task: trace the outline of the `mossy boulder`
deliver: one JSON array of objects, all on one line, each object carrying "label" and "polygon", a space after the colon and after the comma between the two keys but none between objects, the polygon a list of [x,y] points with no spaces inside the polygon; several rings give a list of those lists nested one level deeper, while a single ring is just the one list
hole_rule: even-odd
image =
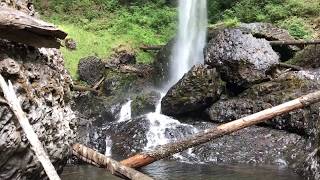
[{"label": "mossy boulder", "polygon": [[[281,75],[281,76],[271,81],[258,84],[253,86],[242,93],[237,97],[228,98],[225,100],[219,101],[207,109],[207,113],[212,121],[222,123],[229,122],[260,111],[283,103],[292,100],[301,96],[315,91],[320,88],[320,84],[316,80],[308,78],[311,76],[303,76],[303,72],[290,72]],[[297,133],[301,135],[309,137],[311,136],[315,137],[317,131],[319,115],[319,103],[297,110],[275,118],[271,121],[264,123],[275,128]]]},{"label": "mossy boulder", "polygon": [[306,68],[319,68],[320,66],[320,50],[319,46],[315,45],[310,45],[305,48],[297,53],[288,63]]},{"label": "mossy boulder", "polygon": [[172,116],[179,116],[188,113],[193,112],[200,111],[206,108],[219,99],[221,92],[221,82],[218,74],[215,68],[211,69],[205,65],[196,65],[186,74],[184,75],[182,79],[169,90],[161,102],[162,112],[164,114]]},{"label": "mossy boulder", "polygon": [[269,79],[267,73],[272,66],[279,63],[279,56],[273,50],[268,41],[262,39],[258,39],[249,34],[247,34],[238,29],[226,29],[220,32],[215,38],[211,39],[207,46],[205,54],[205,63],[216,68],[220,74],[223,81],[227,82],[227,86],[229,90],[235,93],[238,93],[246,89],[255,84],[265,81]]},{"label": "mossy boulder", "polygon": [[154,112],[155,112],[156,108],[157,105],[161,97],[161,95],[159,92],[151,91],[146,91],[148,92],[143,92],[135,96],[132,100],[131,107],[132,113],[132,117],[136,117],[147,113]]},{"label": "mossy boulder", "polygon": [[89,85],[93,85],[97,83],[103,76],[105,68],[105,66],[101,59],[97,57],[93,56],[88,56],[90,57],[87,57],[80,59],[80,61],[78,65],[78,72],[80,80],[87,82]]}]

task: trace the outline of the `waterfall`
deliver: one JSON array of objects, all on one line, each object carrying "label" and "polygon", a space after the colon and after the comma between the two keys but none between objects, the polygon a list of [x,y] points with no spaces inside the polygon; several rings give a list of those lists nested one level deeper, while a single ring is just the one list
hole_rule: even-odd
[{"label": "waterfall", "polygon": [[118,122],[123,122],[131,119],[131,104],[132,100],[129,100],[128,102],[123,105],[120,111],[120,114]]},{"label": "waterfall", "polygon": [[175,45],[174,46],[170,61],[170,77],[169,84],[166,86],[169,88],[177,82],[184,74],[190,70],[193,65],[198,64],[202,64],[204,61],[203,50],[205,46],[206,41],[207,27],[207,0],[179,0],[179,21],[178,32]]}]

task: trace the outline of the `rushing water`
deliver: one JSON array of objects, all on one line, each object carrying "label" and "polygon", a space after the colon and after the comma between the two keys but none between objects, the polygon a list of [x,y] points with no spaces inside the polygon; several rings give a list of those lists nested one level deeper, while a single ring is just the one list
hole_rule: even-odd
[{"label": "rushing water", "polygon": [[184,74],[190,70],[193,65],[203,63],[204,59],[203,54],[203,50],[206,42],[207,22],[207,4],[206,0],[179,0],[179,22],[177,38],[174,47],[170,62],[170,78],[168,86],[169,88],[179,80]]},{"label": "rushing water", "polygon": [[132,100],[129,100],[128,102],[123,105],[120,111],[120,114],[118,122],[123,122],[131,119],[131,104]]}]

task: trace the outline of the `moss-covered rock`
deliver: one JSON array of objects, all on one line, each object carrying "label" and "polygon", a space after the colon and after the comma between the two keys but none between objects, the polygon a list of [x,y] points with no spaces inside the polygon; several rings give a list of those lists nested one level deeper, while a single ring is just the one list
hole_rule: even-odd
[{"label": "moss-covered rock", "polygon": [[291,64],[300,66],[306,68],[319,68],[320,66],[320,50],[319,46],[315,45],[309,45],[301,51],[300,51],[288,62]]},{"label": "moss-covered rock", "polygon": [[196,65],[186,74],[185,74],[181,80],[170,89],[161,102],[162,112],[164,114],[172,116],[177,116],[182,115],[189,112],[200,111],[208,107],[214,102],[219,99],[221,92],[221,84],[219,76],[216,69],[209,69],[209,67],[204,65]]},{"label": "moss-covered rock", "polygon": [[132,100],[131,107],[132,113],[132,117],[136,117],[150,112],[155,112],[156,108],[157,105],[161,97],[161,95],[159,92],[151,91],[146,91],[148,92],[143,92],[135,96]]}]

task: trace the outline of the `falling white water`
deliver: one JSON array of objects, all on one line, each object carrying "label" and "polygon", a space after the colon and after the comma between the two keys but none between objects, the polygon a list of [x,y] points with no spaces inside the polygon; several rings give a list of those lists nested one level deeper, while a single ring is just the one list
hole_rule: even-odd
[{"label": "falling white water", "polygon": [[190,70],[193,65],[198,64],[202,64],[204,61],[203,50],[205,46],[206,41],[207,25],[207,0],[179,0],[179,24],[177,37],[175,45],[173,49],[173,53],[171,57],[170,64],[170,79],[169,83],[166,87],[170,87],[178,81],[184,74]]},{"label": "falling white water", "polygon": [[[193,126],[181,123],[177,120],[167,116],[161,114],[161,102],[162,98],[166,95],[163,93],[161,93],[161,97],[157,105],[156,110],[154,113],[150,113],[146,115],[150,123],[150,125],[149,129],[146,134],[147,143],[145,147],[143,148],[146,150],[150,150],[154,148],[159,145],[163,145],[177,139],[171,139],[173,138],[166,137],[166,131],[170,129],[170,130],[174,130],[178,128],[179,127],[188,127],[190,130],[192,134],[197,132],[198,130],[194,127]],[[177,155],[177,158],[181,159],[179,155],[179,158]]]},{"label": "falling white water", "polygon": [[132,100],[129,100],[128,102],[123,105],[120,111],[120,114],[118,122],[122,122],[127,121],[131,119],[131,104]]},{"label": "falling white water", "polygon": [[105,156],[111,156],[112,154],[111,150],[112,146],[112,141],[110,137],[108,135],[105,140],[106,144]]}]

